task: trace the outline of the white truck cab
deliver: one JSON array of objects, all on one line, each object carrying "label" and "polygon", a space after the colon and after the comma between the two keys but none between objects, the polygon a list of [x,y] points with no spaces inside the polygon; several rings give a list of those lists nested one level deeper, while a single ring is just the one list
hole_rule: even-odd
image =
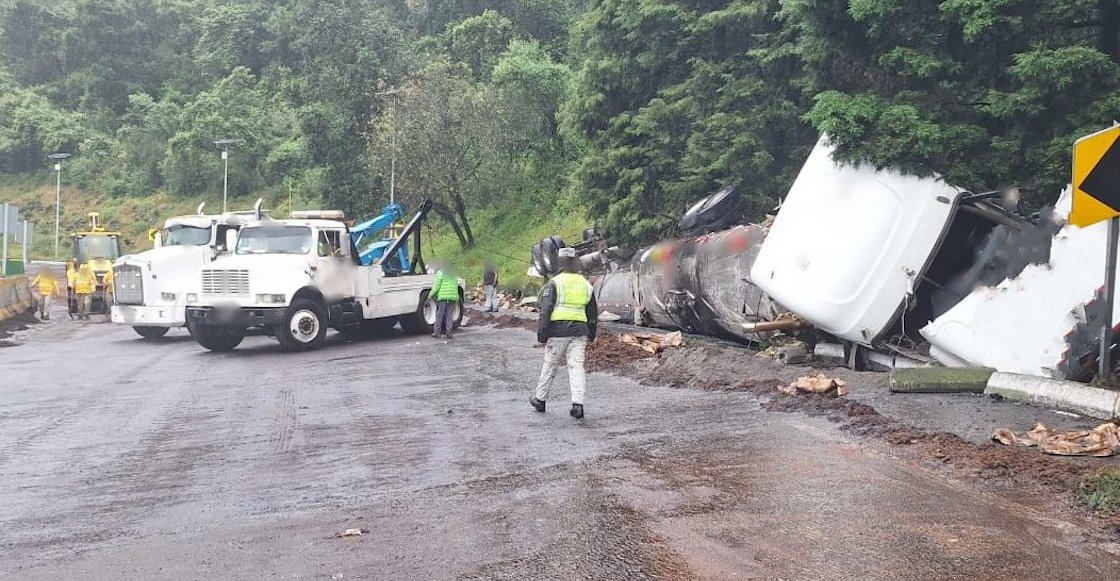
[{"label": "white truck cab", "polygon": [[[406,332],[431,332],[434,322],[434,301],[428,297],[436,277],[425,272],[419,252],[419,224],[430,205],[425,205],[385,255],[390,260],[362,266],[341,211],[300,212],[288,220],[266,219],[246,225],[239,231],[227,234],[234,250],[201,268],[199,292],[187,294],[187,320],[195,340],[208,350],[225,351],[236,348],[250,328],[259,328],[276,337],[285,348],[296,352],[321,347],[329,327],[352,336],[382,334],[400,322]],[[414,260],[406,265],[399,264],[399,250],[411,238],[415,240]],[[459,282],[456,323],[462,318],[463,282]]]},{"label": "white truck cab", "polygon": [[113,323],[129,325],[143,338],[157,338],[166,334],[170,328],[186,327],[186,294],[191,291],[197,292],[197,274],[200,267],[227,252],[227,232],[235,232],[247,222],[255,219],[255,214],[248,212],[227,213],[219,215],[204,215],[200,204],[197,215],[171,217],[155,235],[155,248],[135,254],[126,255],[116,260],[113,267],[115,304],[111,308],[110,318]]}]

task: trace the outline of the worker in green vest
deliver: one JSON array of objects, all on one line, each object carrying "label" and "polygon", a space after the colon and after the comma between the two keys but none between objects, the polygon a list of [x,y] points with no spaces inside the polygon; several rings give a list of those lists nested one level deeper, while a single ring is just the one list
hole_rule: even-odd
[{"label": "worker in green vest", "polygon": [[598,313],[592,285],[580,274],[581,266],[573,248],[564,248],[559,251],[561,272],[545,284],[538,298],[540,314],[537,339],[545,348],[544,366],[534,393],[529,400],[537,412],[544,412],[550,389],[562,357],[566,358],[572,399],[571,416],[577,419],[584,418],[584,400],[586,384],[585,351],[588,342],[595,339]]},{"label": "worker in green vest", "polygon": [[430,295],[436,302],[437,308],[432,337],[437,338],[443,337],[449,339],[453,338],[455,307],[460,298],[457,277],[440,263],[434,278],[433,288],[429,291]]}]

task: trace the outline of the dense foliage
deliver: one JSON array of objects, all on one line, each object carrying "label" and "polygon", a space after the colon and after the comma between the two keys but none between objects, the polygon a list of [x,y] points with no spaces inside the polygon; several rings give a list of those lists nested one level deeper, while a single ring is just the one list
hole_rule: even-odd
[{"label": "dense foliage", "polygon": [[978,190],[1016,183],[1045,200],[1066,181],[1070,145],[1076,136],[1109,125],[1120,111],[1120,0],[37,0],[0,0],[0,174],[46,172],[49,152],[68,151],[67,179],[81,188],[123,197],[145,197],[159,191],[181,196],[220,191],[222,173],[216,139],[241,139],[231,152],[230,187],[233,193],[296,191],[352,213],[369,212],[388,201],[391,164],[397,169],[393,189],[406,204],[427,196],[463,246],[475,244],[475,215],[547,211],[570,193],[621,243],[639,244],[672,232],[673,221],[689,202],[723,185],[734,185],[750,210],[765,210],[784,193],[819,132],[830,134],[845,160],[944,176],[957,185]]}]

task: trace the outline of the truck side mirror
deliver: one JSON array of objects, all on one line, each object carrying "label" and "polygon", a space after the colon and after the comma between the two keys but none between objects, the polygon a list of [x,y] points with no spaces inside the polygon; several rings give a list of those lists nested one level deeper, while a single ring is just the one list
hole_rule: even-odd
[{"label": "truck side mirror", "polygon": [[232,252],[235,248],[237,240],[238,230],[231,229],[226,232],[225,241],[227,251]]}]

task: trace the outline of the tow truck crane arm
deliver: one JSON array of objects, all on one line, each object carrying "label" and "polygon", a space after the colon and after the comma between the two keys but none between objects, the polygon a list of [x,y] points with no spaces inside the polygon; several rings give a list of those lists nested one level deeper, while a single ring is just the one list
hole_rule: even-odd
[{"label": "tow truck crane arm", "polygon": [[[398,238],[386,249],[384,256],[391,258],[382,262],[385,274],[418,274],[424,272],[425,266],[421,252],[421,231],[420,226],[432,207],[433,201],[427,198],[420,206],[417,212],[403,230]],[[407,251],[407,243],[411,237],[414,245],[411,262],[406,259],[396,264],[392,257],[397,256]]]},{"label": "tow truck crane arm", "polygon": [[385,251],[393,242],[393,238],[387,238],[371,242],[367,241],[384,231],[403,218],[403,208],[398,204],[390,204],[385,207],[382,213],[351,228],[351,237],[355,247],[359,249],[359,260],[362,265],[370,265],[376,262],[385,255]]}]

